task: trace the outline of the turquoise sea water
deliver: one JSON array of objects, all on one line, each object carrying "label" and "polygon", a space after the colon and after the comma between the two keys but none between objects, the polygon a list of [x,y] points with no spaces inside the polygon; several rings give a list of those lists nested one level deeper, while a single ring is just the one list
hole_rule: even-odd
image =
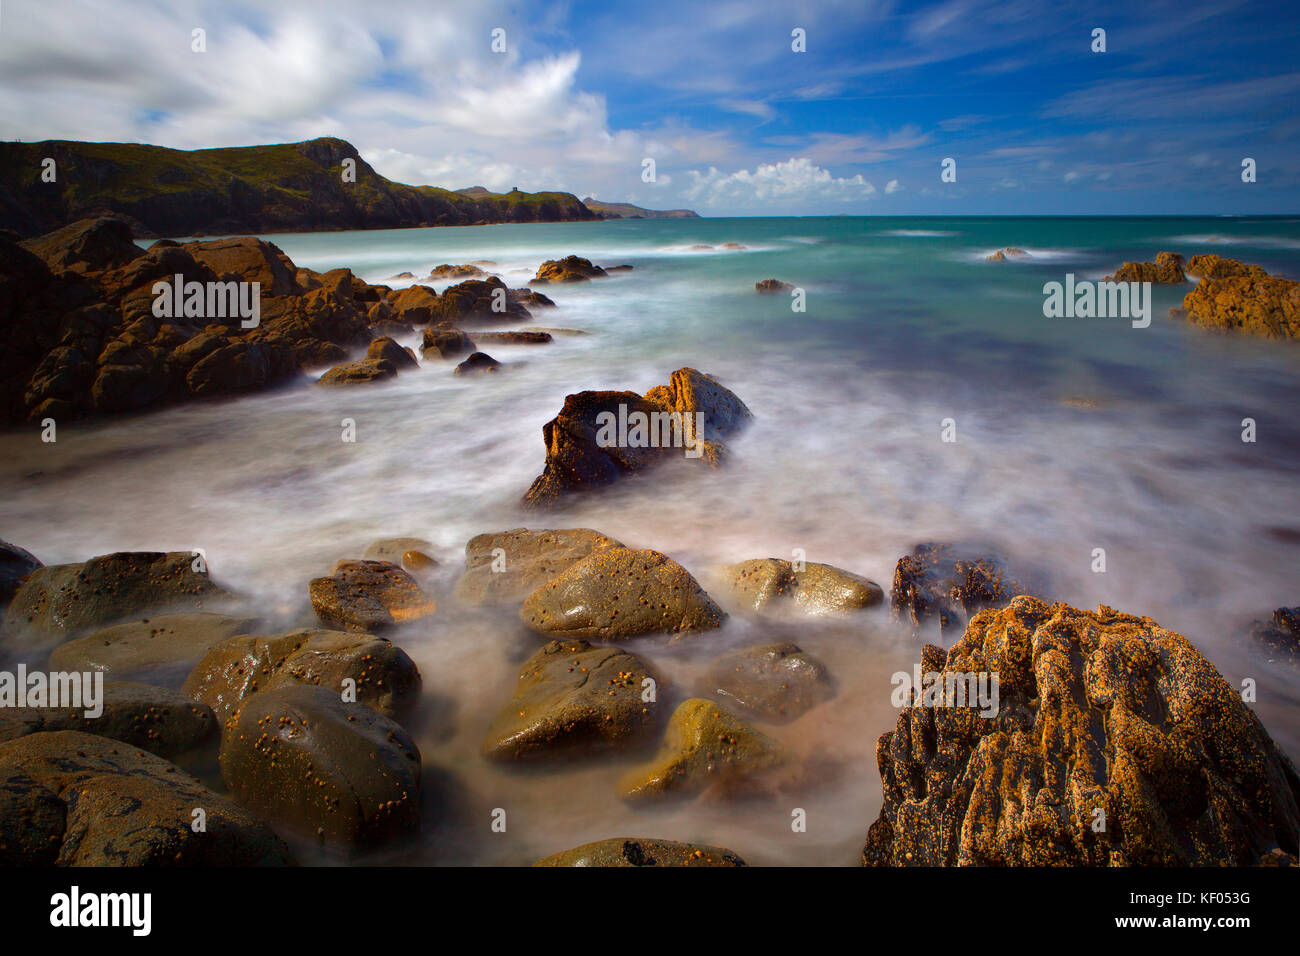
[{"label": "turquoise sea water", "polygon": [[[536,312],[532,324],[588,331],[541,347],[487,347],[509,369],[490,379],[461,381],[439,362],[365,389],[314,389],[309,382],[271,393],[62,430],[54,447],[27,433],[0,436],[3,536],[51,563],[125,549],[205,549],[213,575],[287,621],[303,610],[308,580],[382,535],[413,534],[434,541],[447,588],[472,534],[521,526],[587,526],[673,555],[705,582],[716,564],[794,551],[870,576],[888,589],[895,560],[921,540],[987,541],[1038,576],[1056,599],[1143,613],[1191,638],[1232,682],[1259,681],[1258,714],[1292,758],[1300,757],[1300,675],[1249,650],[1241,626],[1300,596],[1300,346],[1209,334],[1166,315],[1191,286],[1155,288],[1151,327],[1137,330],[1125,319],[1045,319],[1044,282],[1101,278],[1125,260],[1152,259],[1157,251],[1218,252],[1300,279],[1300,219],[933,219],[788,218],[629,221],[270,236],[300,267],[349,267],[369,281],[484,258],[513,287],[526,285],[542,260],[572,253],[636,269],[600,282],[547,289],[559,308]],[[920,649],[878,613],[846,627],[790,622],[772,630],[734,618],[699,655],[651,647],[644,651],[686,692],[712,653],[756,639],[793,639],[831,666],[840,695],[789,726],[766,729],[797,750],[829,758],[838,770],[791,804],[809,810],[809,833],[791,834],[788,806],[735,809],[696,804],[649,816],[619,804],[612,783],[626,766],[610,759],[526,776],[486,766],[476,752],[489,719],[510,692],[519,661],[537,645],[510,614],[471,613],[444,600],[435,623],[400,638],[423,671],[428,702],[417,737],[439,800],[436,823],[399,857],[416,862],[516,862],[608,835],[660,836],[724,844],[757,863],[852,863],[880,803],[874,740],[892,725],[889,674],[911,668]],[[542,427],[570,393],[586,388],[648,389],[685,364],[716,375],[746,401],[757,416],[726,469],[669,468],[543,518],[520,511],[517,500],[543,465]],[[805,289],[806,312],[793,312],[788,296],[757,296],[752,283],[773,276]],[[493,807],[511,812],[510,837],[495,840],[487,825]],[[986,263],[984,256],[1007,245],[1030,252],[1025,262]],[[339,441],[342,418],[357,421],[357,443]],[[1241,442],[1242,419],[1255,419],[1259,441]],[[1092,571],[1094,548],[1106,550],[1107,573]],[[943,420],[955,423],[957,442],[940,441]]]}]

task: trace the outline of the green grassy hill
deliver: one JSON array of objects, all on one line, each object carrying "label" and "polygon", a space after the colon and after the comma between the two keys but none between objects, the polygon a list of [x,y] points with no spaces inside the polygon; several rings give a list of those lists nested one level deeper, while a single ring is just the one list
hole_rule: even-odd
[{"label": "green grassy hill", "polygon": [[[149,145],[63,141],[0,144],[0,225],[25,237],[37,235],[87,216],[110,214],[129,220],[137,236],[187,236],[600,219],[571,193],[555,192],[495,194],[482,190],[459,192],[428,186],[416,187],[392,182],[375,172],[346,140],[323,138],[300,143],[185,151]],[[58,175],[54,183],[42,182],[42,160],[53,157]],[[356,182],[343,182],[343,160],[356,160]]]},{"label": "green grassy hill", "polygon": [[603,202],[587,196],[582,202],[590,210],[606,219],[627,218],[699,218],[698,214],[691,210],[686,209],[664,210],[666,211],[651,210],[628,203]]}]

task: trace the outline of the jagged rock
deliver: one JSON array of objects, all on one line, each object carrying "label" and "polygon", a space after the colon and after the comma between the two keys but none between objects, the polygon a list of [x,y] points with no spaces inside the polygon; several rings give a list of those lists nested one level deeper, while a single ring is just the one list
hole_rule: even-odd
[{"label": "jagged rock", "polygon": [[0,539],[0,613],[8,606],[26,577],[43,565],[34,555],[22,548]]},{"label": "jagged rock", "polygon": [[[286,846],[251,812],[210,790],[166,760],[119,741],[74,731],[35,733],[0,744],[0,866],[235,866],[287,864],[291,861]],[[199,833],[193,828],[195,810],[203,810],[205,827]]]},{"label": "jagged rock", "polygon": [[620,640],[650,634],[675,634],[675,641],[695,632],[717,628],[726,617],[685,568],[660,552],[614,547],[598,551],[576,563],[528,596],[520,610],[522,621],[540,633],[595,640]]},{"label": "jagged rock", "polygon": [[409,835],[419,828],[421,763],[417,747],[400,725],[362,704],[341,702],[338,694],[321,687],[293,684],[258,692],[243,700],[230,716],[221,744],[220,761],[223,780],[243,805],[289,831],[349,850],[372,846]]},{"label": "jagged rock", "polygon": [[653,866],[682,867],[737,867],[747,865],[736,853],[722,847],[646,838],[613,838],[582,845],[544,858],[534,863],[534,867],[630,867]]},{"label": "jagged rock", "polygon": [[916,546],[911,554],[898,560],[890,594],[893,618],[907,618],[915,629],[924,627],[933,619],[937,619],[940,630],[963,626],[967,617],[983,607],[1005,603],[1025,590],[1007,575],[996,558],[988,554],[966,553],[948,544],[925,543]]},{"label": "jagged rock", "polygon": [[92,630],[128,619],[137,619],[149,612],[198,610],[228,602],[234,597],[211,581],[206,570],[194,571],[194,556],[187,552],[121,552],[93,558],[85,563],[47,566],[33,571],[19,589],[6,614],[0,640],[4,650],[18,653],[39,651]]},{"label": "jagged rock", "polygon": [[1288,339],[1300,337],[1300,282],[1272,276],[1253,274],[1215,279],[1204,278],[1184,297],[1183,310],[1188,320],[1207,329],[1224,332],[1242,332],[1270,339]]},{"label": "jagged rock", "polygon": [[607,274],[603,268],[593,265],[591,260],[571,255],[559,260],[549,260],[543,263],[532,281],[536,283],[570,283],[605,277]]},{"label": "jagged rock", "polygon": [[181,613],[159,615],[102,629],[59,645],[49,654],[50,669],[69,672],[101,671],[110,679],[118,681],[136,681],[178,688],[210,648],[236,635],[250,633],[257,625],[257,618],[213,613]]},{"label": "jagged rock", "polygon": [[631,770],[620,780],[619,789],[625,800],[644,801],[673,797],[696,797],[708,790],[723,796],[750,792],[761,785],[757,778],[785,764],[786,756],[780,744],[749,727],[719,704],[698,697],[682,703],[671,716],[659,754],[648,765]]},{"label": "jagged rock", "polygon": [[0,742],[40,732],[78,731],[121,741],[171,761],[216,742],[219,724],[210,708],[173,690],[144,684],[108,681],[103,684],[102,713],[88,717],[86,706],[0,708]]},{"label": "jagged rock", "polygon": [[1249,630],[1250,638],[1257,642],[1270,653],[1292,662],[1300,661],[1300,606],[1296,607],[1282,607],[1275,610],[1269,621],[1254,621]]},{"label": "jagged rock", "polygon": [[521,761],[576,754],[585,755],[634,740],[652,729],[660,718],[659,689],[650,700],[644,700],[644,681],[649,677],[657,689],[661,679],[639,658],[612,647],[594,647],[585,641],[550,641],[521,667],[515,692],[493,721],[483,745],[484,756],[498,761]]},{"label": "jagged rock", "polygon": [[321,385],[363,383],[391,378],[401,369],[418,367],[418,362],[411,351],[402,347],[391,337],[381,336],[371,341],[364,359],[330,368],[317,382]]},{"label": "jagged rock", "polygon": [[581,560],[596,552],[624,546],[619,542],[590,528],[534,531],[522,529],[477,535],[466,544],[466,570],[455,586],[455,598],[465,604],[498,605],[520,603],[530,594]]},{"label": "jagged rock", "polygon": [[450,278],[478,278],[488,275],[483,269],[473,264],[454,265],[450,264],[443,264],[433,268],[427,278],[432,280]]},{"label": "jagged rock", "polygon": [[21,245],[41,258],[55,271],[69,271],[80,274],[101,272],[122,266],[144,254],[144,250],[134,243],[130,226],[123,220],[107,217],[79,220],[42,236],[24,241]]},{"label": "jagged rock", "polygon": [[394,321],[410,325],[426,325],[431,321],[438,306],[438,294],[429,288],[421,285],[412,285],[391,295],[387,301],[391,309],[391,314]]},{"label": "jagged rock", "polygon": [[256,692],[295,683],[322,687],[341,697],[350,689],[352,698],[387,716],[400,719],[410,712],[418,702],[422,681],[418,669],[406,653],[387,640],[370,635],[318,629],[301,629],[282,634],[268,635],[240,635],[212,646],[190,673],[183,688],[185,694],[210,706],[221,722],[242,700]]},{"label": "jagged rock", "polygon": [[1144,262],[1126,262],[1113,274],[1106,277],[1106,281],[1139,282],[1150,282],[1160,284],[1177,284],[1187,281],[1184,272],[1183,257],[1176,253],[1164,251],[1158,253],[1154,263]]},{"label": "jagged rock", "polygon": [[806,563],[801,571],[797,571],[791,562],[773,558],[749,560],[720,569],[722,576],[734,598],[748,609],[756,611],[782,610],[788,608],[815,615],[840,613],[874,607],[882,604],[884,597],[881,587],[868,579],[826,564]]},{"label": "jagged rock", "polygon": [[470,280],[448,287],[439,298],[432,314],[433,320],[444,320],[454,323],[473,320],[488,320],[519,323],[525,322],[532,317],[528,309],[517,297],[512,297],[504,282],[494,276],[484,280]]},{"label": "jagged rock", "polygon": [[770,294],[787,293],[791,291],[795,288],[792,284],[773,278],[769,278],[755,282],[755,290],[761,294]]},{"label": "jagged rock", "polygon": [[1221,257],[1216,254],[1193,255],[1184,268],[1187,274],[1203,279],[1217,279],[1233,277],[1250,277],[1263,278],[1269,274],[1259,265],[1249,265],[1239,260]]},{"label": "jagged rock", "polygon": [[432,326],[425,331],[422,342],[422,353],[426,359],[431,357],[447,358],[475,351],[475,343],[464,332],[445,323],[436,326]]},{"label": "jagged rock", "polygon": [[297,280],[297,269],[285,253],[272,243],[255,237],[232,237],[184,243],[180,247],[223,279],[260,284],[260,293],[265,296],[290,296],[302,291]]},{"label": "jagged rock", "polygon": [[1007,247],[1001,250],[997,250],[986,257],[986,261],[991,262],[1003,262],[1011,260],[1022,260],[1032,258],[1025,250],[1014,247]]},{"label": "jagged rock", "polygon": [[830,677],[824,665],[808,655],[794,643],[782,642],[741,649],[722,656],[711,664],[701,684],[703,692],[720,695],[759,717],[780,721],[792,720],[833,696],[834,690]]},{"label": "jagged rock", "polygon": [[455,367],[454,374],[460,376],[496,373],[502,365],[486,353],[476,351]]},{"label": "jagged rock", "polygon": [[371,632],[386,629],[431,615],[435,609],[435,603],[424,595],[413,578],[393,562],[344,560],[337,563],[329,576],[313,579],[309,585],[311,604],[324,626],[354,631]]},{"label": "jagged rock", "polygon": [[645,399],[683,416],[689,437],[695,437],[695,413],[702,414],[702,439],[715,442],[737,434],[752,421],[753,415],[741,399],[711,376],[692,368],[687,367],[673,371],[668,386],[657,386],[646,392]]},{"label": "jagged rock", "polygon": [[981,612],[942,659],[945,672],[999,674],[997,716],[984,718],[972,707],[907,707],[876,746],[885,802],[870,829],[863,854],[864,863],[883,866],[1002,865],[1224,866],[1256,864],[1281,852],[1294,858],[1300,833],[1300,778],[1238,694],[1188,640],[1152,621],[1102,607],[1092,613],[1022,595],[1002,609]]}]

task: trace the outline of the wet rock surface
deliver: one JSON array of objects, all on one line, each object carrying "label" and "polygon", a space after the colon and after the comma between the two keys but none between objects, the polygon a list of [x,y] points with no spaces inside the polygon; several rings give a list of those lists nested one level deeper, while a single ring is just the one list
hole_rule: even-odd
[{"label": "wet rock surface", "polygon": [[435,603],[425,595],[412,576],[393,562],[366,560],[344,560],[337,563],[330,575],[313,579],[309,585],[311,604],[319,619],[326,627],[365,632],[381,631],[434,614]]},{"label": "wet rock surface", "polygon": [[924,543],[916,546],[911,554],[901,558],[897,564],[890,594],[893,617],[908,621],[918,629],[937,623],[941,631],[962,626],[970,615],[984,607],[1002,604],[1025,591],[1021,584],[1010,577],[992,553],[950,544]]},{"label": "wet rock surface", "polygon": [[826,667],[794,643],[780,642],[739,649],[716,659],[710,666],[701,684],[703,693],[716,695],[742,711],[763,719],[779,722],[791,721],[834,695],[834,687]]},{"label": "wet rock surface", "polygon": [[466,544],[466,570],[455,586],[455,596],[461,603],[498,605],[520,603],[538,588],[557,577],[574,564],[596,552],[622,546],[619,542],[590,528],[545,530],[516,529],[504,532],[480,534]]},{"label": "wet rock surface", "polygon": [[1280,852],[1294,856],[1300,831],[1300,778],[1238,694],[1188,640],[1150,620],[1104,608],[1091,612],[1021,596],[1002,609],[980,612],[942,661],[946,672],[996,672],[1001,682],[997,716],[983,719],[970,707],[907,707],[876,746],[885,804],[868,834],[862,859],[869,865],[1102,865],[1131,866],[1255,865]]},{"label": "wet rock surface", "polygon": [[715,867],[733,867],[747,865],[738,855],[725,848],[705,845],[648,838],[613,838],[587,844],[543,858],[533,865],[539,867],[630,867],[653,866],[682,867],[694,866]]},{"label": "wet rock surface", "polygon": [[721,568],[721,575],[732,598],[745,609],[758,612],[787,610],[815,616],[844,613],[879,606],[884,600],[883,590],[873,581],[829,565],[802,562],[798,565],[780,559],[768,558],[750,560]]}]

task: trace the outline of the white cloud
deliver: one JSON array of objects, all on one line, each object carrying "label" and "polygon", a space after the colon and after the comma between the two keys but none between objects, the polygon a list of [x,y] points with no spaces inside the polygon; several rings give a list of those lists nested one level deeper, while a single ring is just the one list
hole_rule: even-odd
[{"label": "white cloud", "polygon": [[898,179],[890,179],[885,186],[885,193],[888,195],[899,191],[903,188]]},{"label": "white cloud", "polygon": [[695,170],[687,172],[691,183],[682,191],[687,198],[709,207],[718,206],[749,207],[766,204],[793,204],[825,201],[864,200],[875,194],[875,187],[860,174],[846,178],[838,178],[805,157],[793,157],[786,161],[770,164],[761,164],[752,171],[743,169],[727,174],[711,166],[706,174]]}]

